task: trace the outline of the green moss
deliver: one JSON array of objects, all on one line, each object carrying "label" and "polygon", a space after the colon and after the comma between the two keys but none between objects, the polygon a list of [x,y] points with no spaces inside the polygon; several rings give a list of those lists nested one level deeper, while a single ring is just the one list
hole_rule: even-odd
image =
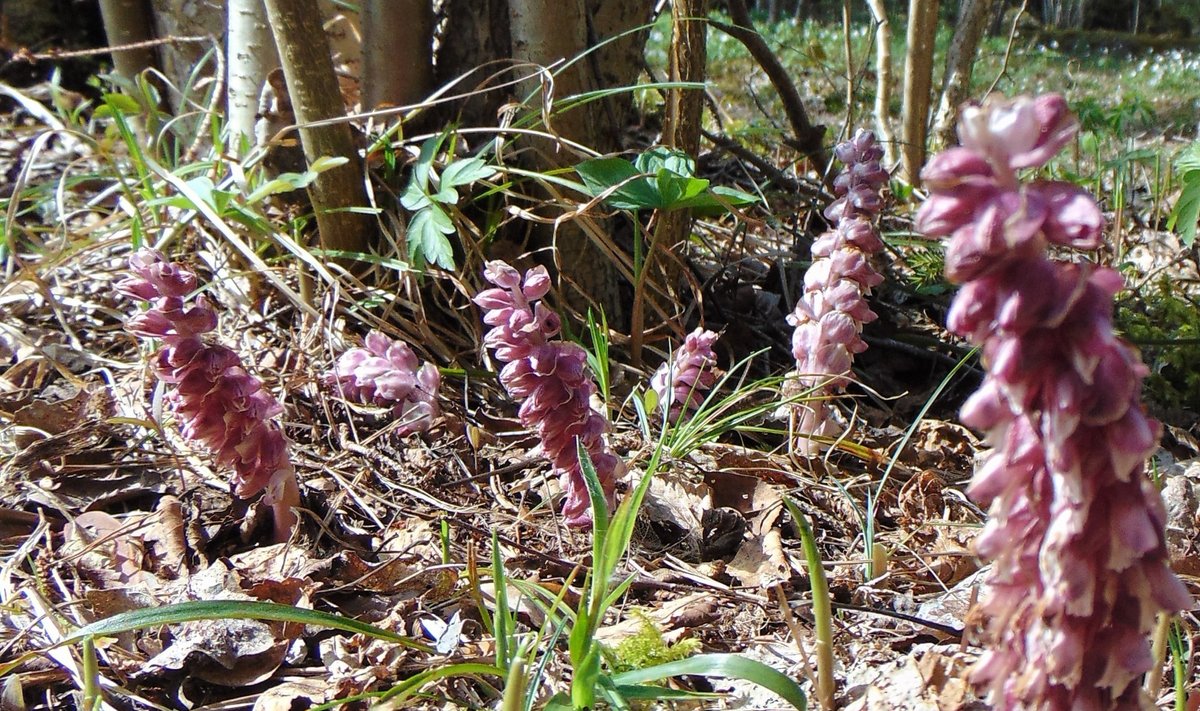
[{"label": "green moss", "polygon": [[693,655],[700,650],[701,644],[698,640],[689,638],[670,645],[664,639],[662,633],[648,616],[635,610],[634,615],[641,623],[638,632],[622,640],[614,647],[608,648],[610,664],[615,672],[629,671],[681,660]]}]

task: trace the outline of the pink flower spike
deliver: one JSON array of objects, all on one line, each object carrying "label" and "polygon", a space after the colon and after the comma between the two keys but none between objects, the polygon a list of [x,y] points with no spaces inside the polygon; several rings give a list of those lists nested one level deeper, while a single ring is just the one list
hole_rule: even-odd
[{"label": "pink flower spike", "polygon": [[365,339],[365,348],[351,348],[341,355],[332,369],[324,375],[324,382],[335,391],[356,402],[391,408],[398,425],[395,431],[398,436],[427,431],[439,415],[437,392],[440,385],[440,376],[435,366],[427,363],[422,365],[407,344],[389,338],[381,332],[372,330]]},{"label": "pink flower spike", "polygon": [[587,353],[576,344],[554,339],[562,326],[559,317],[538,301],[549,292],[552,283],[545,267],[534,267],[524,276],[502,261],[488,262],[483,277],[496,287],[479,292],[473,301],[484,309],[483,322],[492,327],[484,336],[484,346],[493,349],[496,359],[504,364],[498,378],[510,396],[522,401],[519,414],[522,424],[538,433],[541,454],[550,460],[566,494],[562,509],[563,520],[570,527],[585,527],[591,523],[589,494],[580,468],[576,442],[581,442],[591,458],[610,507],[615,503],[615,481],[625,473],[624,463],[608,449],[604,436],[609,427],[608,421],[591,407],[591,397],[598,389],[586,372]]},{"label": "pink flower spike", "polygon": [[1045,165],[1073,136],[1078,126],[1059,95],[1034,99],[989,97],[982,106],[965,109],[959,131],[964,145],[930,161],[930,195],[916,222],[935,236],[951,235],[946,250],[947,277],[963,284],[950,310],[949,329],[982,348],[986,376],[980,390],[963,405],[961,419],[984,432],[994,449],[975,474],[967,494],[990,506],[988,523],[976,542],[977,553],[995,561],[977,609],[988,619],[988,648],[971,675],[997,709],[1149,709],[1137,679],[1153,671],[1148,636],[1156,616],[1186,608],[1191,601],[1167,564],[1164,503],[1143,469],[1156,446],[1159,427],[1145,415],[1137,394],[1147,369],[1112,330],[1112,296],[1123,286],[1116,271],[1049,259],[1048,246],[1093,250],[1100,245],[1104,222],[1093,198],[1075,185],[1046,181],[1022,184],[1015,171]]},{"label": "pink flower spike", "polygon": [[138,336],[162,340],[152,359],[152,369],[159,381],[176,386],[168,390],[167,401],[185,438],[202,444],[211,451],[220,465],[233,468],[232,481],[236,495],[245,499],[265,490],[263,501],[272,508],[276,540],[287,541],[297,521],[293,508],[300,504],[300,494],[288,452],[288,442],[279,425],[271,419],[282,412],[281,404],[263,388],[263,384],[243,368],[239,356],[227,347],[211,343],[204,337],[217,327],[217,316],[209,301],[201,295],[189,306],[185,300],[199,287],[194,273],[185,267],[167,261],[161,253],[145,249],[134,254],[128,262],[135,275],[117,284],[121,292],[138,300],[150,302],[151,308],[128,319],[125,329]]},{"label": "pink flower spike", "polygon": [[[820,399],[845,388],[853,356],[867,348],[860,335],[863,325],[877,318],[865,298],[884,278],[871,266],[870,256],[884,247],[873,221],[883,204],[880,194],[889,177],[879,164],[883,153],[871,132],[858,130],[852,139],[836,146],[834,153],[845,165],[845,171],[835,179],[834,190],[839,197],[824,212],[832,228],[814,242],[811,250],[814,260],[804,278],[804,292],[787,321],[795,327],[792,342],[797,369],[784,388],[784,394],[792,398],[807,394]],[[828,401],[816,399],[790,406],[794,429],[799,436],[793,443],[797,450],[806,455],[818,454],[820,447],[813,438],[833,432]],[[974,206],[957,206],[945,201],[948,233],[966,222],[974,212]]]},{"label": "pink flower spike", "polygon": [[690,414],[698,409],[721,373],[716,367],[716,358],[713,347],[720,334],[700,328],[687,335],[684,343],[674,353],[672,357],[655,372],[651,380],[651,387],[658,395],[660,409],[667,413],[670,421],[675,422],[685,412]]}]

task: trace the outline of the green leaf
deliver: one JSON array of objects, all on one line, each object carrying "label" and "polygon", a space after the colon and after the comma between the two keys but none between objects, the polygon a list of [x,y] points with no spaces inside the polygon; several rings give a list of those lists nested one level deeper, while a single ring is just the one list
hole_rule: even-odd
[{"label": "green leaf", "polygon": [[1167,226],[1169,230],[1175,230],[1177,226],[1180,237],[1185,246],[1190,247],[1195,241],[1197,233],[1197,222],[1200,217],[1200,141],[1196,141],[1183,151],[1175,163],[1183,184],[1180,196],[1171,213]]},{"label": "green leaf", "polygon": [[416,184],[423,192],[428,187],[430,175],[434,159],[446,137],[448,133],[444,133],[428,139],[423,143],[413,170],[411,182]]},{"label": "green leaf", "polygon": [[767,689],[802,711],[806,708],[807,702],[804,692],[796,682],[786,675],[760,662],[735,654],[708,654],[615,675],[611,679],[618,687],[649,682],[682,675],[696,675],[708,677],[733,678],[745,680]]},{"label": "green leaf", "polygon": [[378,638],[416,649],[429,651],[426,646],[393,632],[348,618],[308,609],[267,602],[235,600],[214,600],[210,601],[192,601],[163,606],[128,611],[98,621],[81,628],[65,639],[59,644],[75,644],[87,638],[110,637],[126,632],[172,624],[203,620],[234,619],[252,619],[277,621],[331,628]]},{"label": "green leaf", "polygon": [[400,202],[403,207],[411,211],[416,211],[429,206],[432,202],[429,196],[422,187],[414,180],[409,182],[403,193],[400,195]]},{"label": "green leaf", "polygon": [[441,188],[462,186],[492,177],[498,172],[494,167],[488,166],[482,158],[470,158],[456,161],[446,166],[441,175]]},{"label": "green leaf", "polygon": [[588,193],[594,197],[606,194],[605,202],[614,208],[627,210],[654,209],[661,206],[661,197],[651,181],[643,176],[641,172],[628,161],[620,158],[600,158],[585,161],[574,168],[583,181]]},{"label": "green leaf", "polygon": [[343,156],[321,156],[311,163],[308,167],[307,173],[317,174],[345,165],[349,163],[349,159]]},{"label": "green leaf", "polygon": [[457,204],[459,197],[458,192],[452,187],[446,186],[444,183],[437,192],[429,196],[434,201],[447,205],[453,205]]},{"label": "green leaf", "polygon": [[445,235],[455,232],[453,224],[448,215],[436,204],[430,205],[414,213],[408,227],[408,248],[410,260],[415,261],[419,254],[425,262],[435,264],[449,270],[454,270],[453,247]]}]

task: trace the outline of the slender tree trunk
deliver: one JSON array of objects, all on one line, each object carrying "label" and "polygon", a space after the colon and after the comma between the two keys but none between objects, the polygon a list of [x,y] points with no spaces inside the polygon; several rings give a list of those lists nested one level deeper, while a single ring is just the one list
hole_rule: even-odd
[{"label": "slender tree trunk", "polygon": [[997,6],[997,0],[963,0],[952,40],[948,50],[940,102],[934,118],[933,142],[936,147],[945,147],[954,144],[958,109],[969,94],[973,66],[977,58],[979,44],[991,14]]},{"label": "slender tree trunk", "polygon": [[[704,82],[706,75],[706,45],[708,0],[675,0],[672,4],[672,39],[670,49],[670,82]],[[704,95],[703,90],[674,88],[669,90],[666,122],[664,128],[665,141],[670,146],[694,156],[699,152]]]},{"label": "slender tree trunk", "polygon": [[[587,19],[583,0],[509,0],[509,24],[513,59],[545,67],[578,57],[587,47]],[[602,308],[611,323],[623,323],[624,316],[619,294],[616,268],[600,247],[592,242],[579,226],[569,222],[559,226],[555,235],[557,267],[564,286],[562,292],[569,305],[581,312],[592,306]],[[534,95],[534,107],[547,105],[545,94],[538,97],[537,92],[552,92],[551,99],[557,100],[595,88],[586,62],[575,62],[572,66],[556,73],[551,84],[543,84],[540,76],[524,81],[521,90],[523,96]],[[561,112],[551,110],[546,128],[556,136],[593,146],[598,135],[597,116],[588,106]],[[572,164],[578,157],[566,154],[556,140],[532,141],[540,168],[546,170]]]},{"label": "slender tree trunk", "polygon": [[362,164],[347,123],[339,122],[313,127],[306,124],[345,116],[345,108],[331,64],[329,51],[316,0],[265,0],[269,19],[281,58],[289,96],[296,116],[306,159],[311,163],[321,156],[343,157],[349,159],[347,164],[321,173],[308,189],[318,224],[321,246],[327,249],[366,252],[372,225],[369,217],[347,210],[368,205],[363,178]]},{"label": "slender tree trunk", "polygon": [[932,83],[932,69],[934,45],[937,27],[938,0],[910,0],[908,24],[903,105],[903,165],[906,179],[914,186],[920,186],[919,175],[927,154],[927,136]]},{"label": "slender tree trunk", "polygon": [[365,111],[384,106],[399,106],[418,102],[429,94],[433,85],[433,7],[430,0],[364,0],[362,4],[363,50],[362,104]]},{"label": "slender tree trunk", "polygon": [[876,92],[874,113],[877,133],[886,154],[884,159],[888,165],[894,165],[896,161],[896,143],[891,123],[890,110],[892,91],[891,29],[883,0],[867,0],[876,24]]},{"label": "slender tree trunk", "polygon": [[228,0],[226,45],[227,79],[226,89],[229,144],[238,151],[245,140],[253,145],[259,98],[265,84],[268,73],[281,65],[262,0]]},{"label": "slender tree trunk", "polygon": [[[144,0],[100,0],[100,8],[105,30],[109,45],[116,46],[145,42],[154,38],[152,18],[149,7]],[[144,70],[158,66],[154,50],[147,47],[116,51],[112,52],[115,72],[131,82]]]}]

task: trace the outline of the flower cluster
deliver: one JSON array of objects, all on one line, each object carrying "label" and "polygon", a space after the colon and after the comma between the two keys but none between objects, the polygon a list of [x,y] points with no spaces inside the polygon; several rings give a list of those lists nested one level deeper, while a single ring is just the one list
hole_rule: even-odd
[{"label": "flower cluster", "polygon": [[834,188],[838,198],[826,208],[825,215],[833,227],[815,241],[811,249],[814,261],[804,277],[804,291],[788,321],[794,328],[792,348],[798,374],[789,389],[817,396],[797,406],[797,431],[801,436],[795,445],[802,454],[815,454],[818,445],[811,437],[829,435],[832,425],[825,396],[845,387],[854,355],[866,349],[861,333],[863,325],[877,318],[864,297],[883,279],[871,266],[869,256],[884,248],[872,220],[883,206],[880,191],[889,176],[880,163],[884,153],[871,132],[859,130],[852,139],[837,146],[834,153],[845,165],[845,170],[835,179]]},{"label": "flower cluster", "polygon": [[272,506],[277,539],[286,540],[297,519],[291,508],[299,504],[299,491],[288,453],[288,441],[274,419],[283,409],[258,379],[245,370],[238,355],[226,346],[206,342],[205,335],[216,328],[218,316],[206,296],[189,299],[199,286],[195,274],[152,250],[144,249],[131,256],[130,267],[135,275],[116,284],[121,293],[149,304],[150,308],[128,319],[125,327],[133,334],[162,341],[151,366],[158,379],[172,387],[166,396],[185,438],[203,444],[213,452],[219,465],[233,468],[235,493],[243,499],[265,490],[264,501]]},{"label": "flower cluster", "polygon": [[550,279],[545,267],[534,267],[523,278],[517,270],[502,261],[491,261],[486,266],[485,279],[496,286],[476,294],[475,303],[486,311],[483,320],[491,329],[485,336],[484,345],[495,350],[495,357],[504,364],[499,377],[510,396],[521,402],[519,416],[522,424],[536,431],[540,439],[540,449],[560,476],[566,496],[562,511],[566,523],[577,528],[590,523],[590,500],[578,459],[576,441],[580,441],[588,453],[611,505],[617,480],[624,472],[624,463],[608,449],[605,437],[609,427],[608,419],[591,407],[591,399],[598,389],[586,371],[586,352],[576,344],[553,339],[561,329],[560,318],[538,301],[550,290]]},{"label": "flower cluster", "polygon": [[720,334],[700,328],[687,335],[681,347],[677,349],[670,360],[659,367],[651,378],[651,387],[658,395],[660,407],[674,423],[682,414],[696,411],[719,376],[713,347]]},{"label": "flower cluster", "polygon": [[333,369],[324,376],[325,383],[348,399],[366,404],[391,407],[400,424],[396,432],[402,436],[410,433],[427,431],[440,411],[435,397],[440,384],[440,376],[436,367],[428,362],[422,365],[407,343],[391,340],[381,332],[372,331],[366,336],[364,348],[351,348],[339,357]]},{"label": "flower cluster", "polygon": [[1144,461],[1154,451],[1159,427],[1139,405],[1139,386],[1147,371],[1133,350],[1113,334],[1112,296],[1123,287],[1119,274],[1109,269],[1050,260],[1046,250],[1052,246],[1094,250],[1102,241],[1103,219],[1092,197],[1074,185],[1050,181],[1020,182],[1018,170],[1042,166],[1073,137],[1077,124],[1060,96],[989,100],[963,110],[959,130],[961,145],[936,156],[921,175],[932,194],[918,214],[916,227],[930,236],[948,236],[947,276],[963,285],[950,311],[949,329],[981,346],[987,373],[982,387],[963,405],[962,421],[986,432],[994,451],[975,475],[968,493],[991,506],[988,524],[976,542],[978,553],[996,561],[979,605],[989,622],[990,647],[972,673],[998,709],[1147,709],[1137,682],[1153,665],[1146,637],[1158,612],[1187,608],[1190,596],[1168,568],[1164,540],[1165,511],[1160,496],[1144,473]]}]

